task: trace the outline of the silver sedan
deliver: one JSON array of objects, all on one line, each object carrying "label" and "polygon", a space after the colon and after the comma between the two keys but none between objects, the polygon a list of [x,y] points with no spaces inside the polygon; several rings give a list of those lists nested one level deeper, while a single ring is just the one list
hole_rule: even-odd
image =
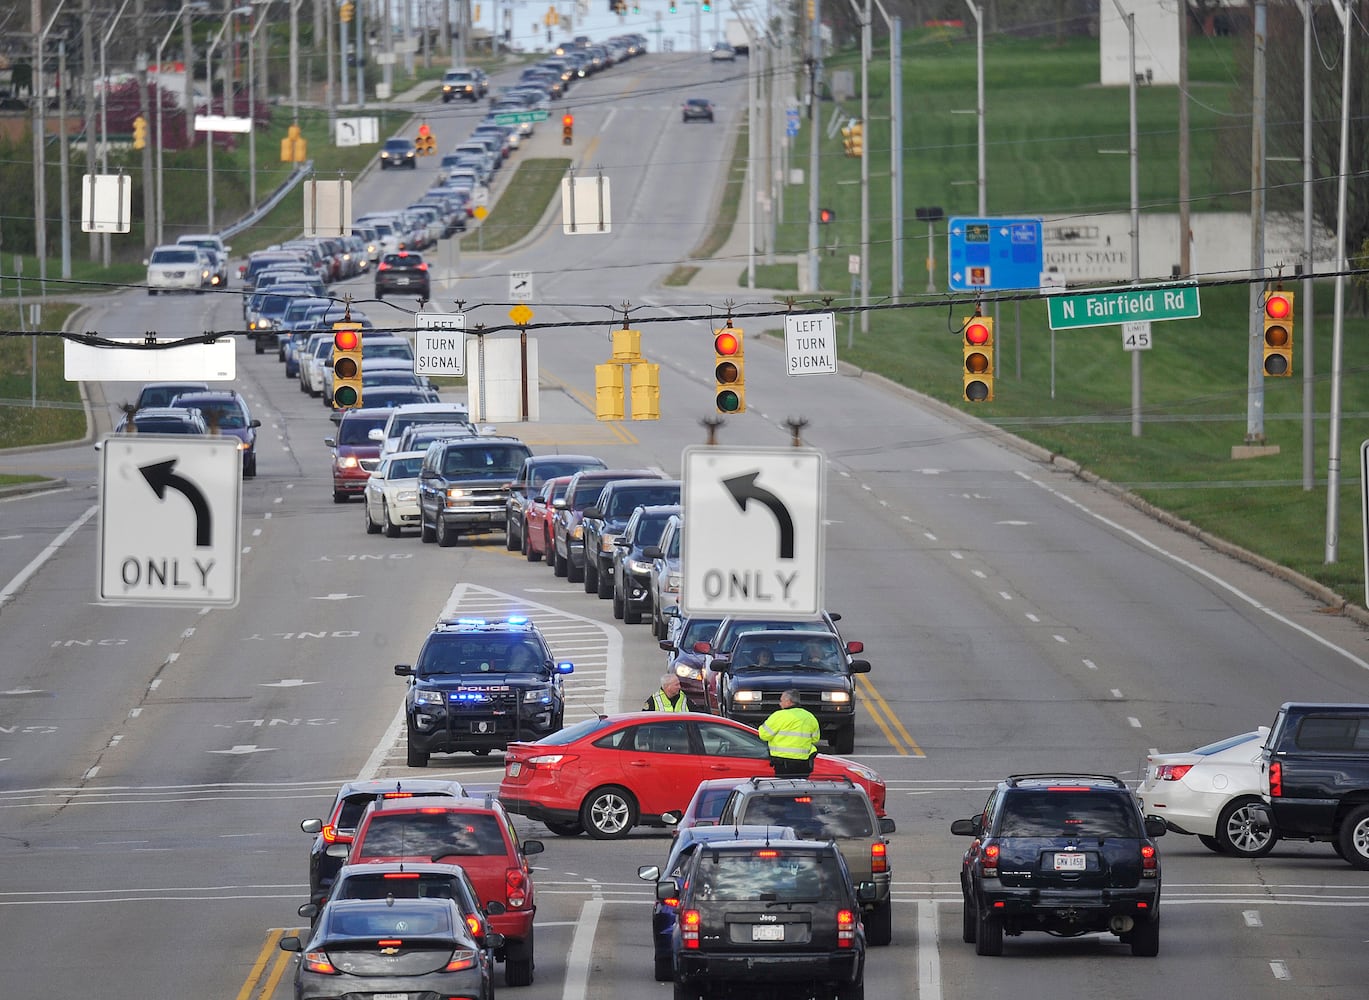
[{"label": "silver sedan", "polygon": [[421,451],[396,452],[384,458],[370,477],[364,490],[364,506],[366,529],[369,534],[379,533],[383,529],[388,538],[399,537],[404,527],[419,527],[418,475],[425,452]]}]

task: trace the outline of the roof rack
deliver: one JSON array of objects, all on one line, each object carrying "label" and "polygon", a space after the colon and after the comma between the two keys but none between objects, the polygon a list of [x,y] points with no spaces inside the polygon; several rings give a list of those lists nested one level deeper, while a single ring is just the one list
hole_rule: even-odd
[{"label": "roof rack", "polygon": [[1046,782],[1062,783],[1073,782],[1093,782],[1123,789],[1128,787],[1122,780],[1113,775],[1085,773],[1042,772],[1014,774],[1005,779],[1008,786],[1016,786],[1023,782],[1041,783]]}]

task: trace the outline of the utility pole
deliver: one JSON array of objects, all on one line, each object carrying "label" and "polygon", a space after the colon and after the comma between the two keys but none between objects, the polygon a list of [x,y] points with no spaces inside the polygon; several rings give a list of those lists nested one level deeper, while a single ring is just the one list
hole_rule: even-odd
[{"label": "utility pole", "polygon": [[[1265,168],[1266,64],[1267,0],[1254,0],[1252,86],[1251,209],[1250,275],[1253,279],[1264,275],[1265,225]],[[1249,287],[1247,385],[1248,383],[1246,445],[1261,445],[1265,442],[1264,419],[1262,288],[1258,282],[1252,282]]]},{"label": "utility pole", "polygon": [[809,154],[809,244],[808,291],[815,292],[820,289],[819,266],[820,244],[818,215],[820,154],[819,135],[821,124],[819,101],[822,80],[821,23],[822,0],[812,0],[813,15],[810,30],[809,88],[810,147]]}]

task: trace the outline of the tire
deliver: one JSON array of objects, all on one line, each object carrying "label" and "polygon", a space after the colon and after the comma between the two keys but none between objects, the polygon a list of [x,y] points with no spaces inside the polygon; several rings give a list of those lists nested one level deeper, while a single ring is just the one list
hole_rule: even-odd
[{"label": "tire", "polygon": [[864,921],[868,943],[873,946],[888,946],[892,940],[892,907],[891,900],[886,899],[883,903],[876,904],[874,908],[866,914]]},{"label": "tire", "polygon": [[336,504],[346,503],[348,500],[348,494],[342,491],[334,490],[333,493],[333,502]]},{"label": "tire", "polygon": [[580,820],[586,832],[593,840],[616,840],[627,836],[635,824],[637,807],[635,801],[625,789],[615,786],[604,786],[594,791],[584,800],[580,812]]},{"label": "tire", "polygon": [[570,568],[568,560],[562,557],[559,552],[555,552],[553,559],[553,572],[556,577],[565,578],[569,577]]},{"label": "tire", "polygon": [[623,620],[625,612],[625,600],[621,591],[615,586],[612,598],[612,609],[613,617],[618,620]]},{"label": "tire", "polygon": [[975,948],[977,955],[992,957],[1002,956],[1003,948],[1003,925],[1001,917],[992,913],[977,916]]},{"label": "tire", "polygon": [[259,337],[254,339],[254,353],[259,355],[265,353],[262,340]]},{"label": "tire", "polygon": [[702,987],[694,984],[675,982],[673,992],[673,1000],[703,1000],[704,994]]},{"label": "tire", "polygon": [[530,928],[526,939],[515,946],[511,946],[508,950],[504,965],[504,985],[508,987],[524,987],[532,984],[535,965],[534,956],[534,930]]},{"label": "tire", "polygon": [[1343,820],[1337,833],[1337,842],[1341,856],[1352,866],[1362,870],[1369,870],[1369,805],[1360,805],[1349,813]]},{"label": "tire", "polygon": [[1159,952],[1159,919],[1157,915],[1148,920],[1137,921],[1129,934],[1129,942],[1132,955],[1139,957],[1156,957]]},{"label": "tire", "polygon": [[641,610],[633,606],[630,600],[625,600],[624,605],[624,609],[623,620],[625,624],[640,624],[642,620],[642,615]]},{"label": "tire", "polygon": [[1210,850],[1216,853],[1225,853],[1220,843],[1217,838],[1204,835],[1198,835],[1198,839],[1201,844]]},{"label": "tire", "polygon": [[420,530],[420,538],[423,543],[433,543],[436,539],[436,534],[435,530],[429,527],[426,520],[421,513],[420,518],[421,523]]},{"label": "tire", "polygon": [[673,962],[671,956],[654,956],[654,977],[657,982],[669,982],[673,981]]},{"label": "tire", "polygon": [[601,570],[597,575],[597,597],[602,600],[610,599],[613,595],[614,591],[614,580],[612,574],[606,574]]},{"label": "tire", "polygon": [[597,557],[590,557],[587,553],[582,577],[583,591],[588,594],[597,594],[599,590],[599,572],[597,562]]},{"label": "tire", "polygon": [[844,986],[839,986],[836,991],[836,996],[837,1000],[864,1000],[865,993],[862,971],[862,979],[856,983]]},{"label": "tire", "polygon": [[971,901],[962,894],[962,939],[964,943],[972,944],[976,942],[977,919]]},{"label": "tire", "polygon": [[436,527],[436,540],[439,547],[451,547],[455,545],[458,539],[458,533],[453,529],[449,528],[444,520],[439,517]]},{"label": "tire", "polygon": [[415,747],[412,742],[406,742],[406,762],[409,767],[419,768],[423,768],[427,767],[430,759],[430,754],[420,750]]},{"label": "tire", "polygon": [[507,551],[520,551],[520,546],[519,541],[513,530],[513,522],[512,518],[506,515],[506,522],[505,526],[506,538],[505,542]]},{"label": "tire", "polygon": [[584,832],[584,827],[578,822],[568,822],[544,821],[544,825],[556,836],[569,837],[578,836]]},{"label": "tire", "polygon": [[1222,852],[1238,857],[1247,858],[1263,857],[1271,851],[1279,839],[1276,831],[1271,827],[1258,822],[1251,807],[1262,800],[1251,797],[1234,800],[1225,806],[1219,816],[1216,832],[1216,839]]},{"label": "tire", "polygon": [[249,478],[255,478],[257,474],[257,459],[255,453],[251,453],[245,461],[244,466],[244,477]]},{"label": "tire", "polygon": [[374,297],[378,300],[383,300],[383,292],[378,286],[375,290]]},{"label": "tire", "polygon": [[583,564],[577,567],[567,556],[565,577],[569,583],[581,583],[585,580],[586,566]]},{"label": "tire", "polygon": [[401,526],[395,523],[390,519],[387,505],[383,505],[382,510],[382,514],[385,534],[387,538],[397,538],[401,536]]},{"label": "tire", "polygon": [[835,754],[848,755],[854,753],[855,743],[855,732],[854,723],[851,726],[841,731],[832,742]]},{"label": "tire", "polygon": [[542,557],[542,553],[533,549],[528,538],[525,524],[521,544],[523,553],[527,562],[535,562],[540,561]]},{"label": "tire", "polygon": [[381,530],[381,525],[373,521],[370,514],[369,503],[363,500],[365,526],[367,534],[378,534]]}]

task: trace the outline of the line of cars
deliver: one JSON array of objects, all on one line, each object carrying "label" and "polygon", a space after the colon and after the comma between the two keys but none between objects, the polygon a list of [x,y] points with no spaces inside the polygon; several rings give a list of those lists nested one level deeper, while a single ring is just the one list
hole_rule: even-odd
[{"label": "line of cars", "polygon": [[253,416],[245,398],[233,389],[214,390],[204,381],[164,381],[144,384],[136,398],[113,428],[113,433],[215,435],[235,437],[243,460],[243,476],[251,479],[257,475],[256,440],[261,421]]}]

